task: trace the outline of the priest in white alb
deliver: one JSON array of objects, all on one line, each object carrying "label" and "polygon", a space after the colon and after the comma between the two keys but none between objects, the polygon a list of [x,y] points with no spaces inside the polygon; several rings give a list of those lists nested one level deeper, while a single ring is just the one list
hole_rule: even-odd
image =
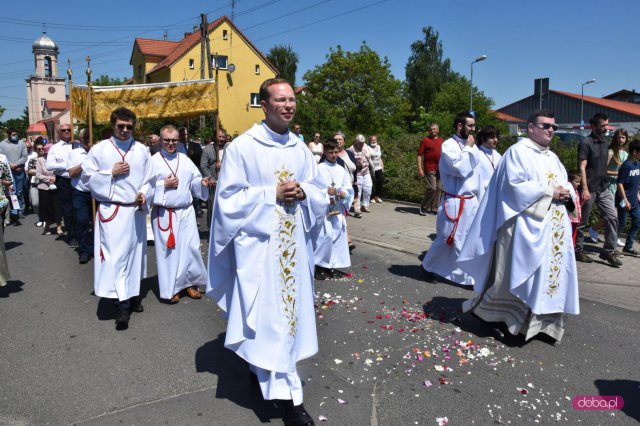
[{"label": "priest in white alb", "polygon": [[[528,138],[522,138],[505,152],[487,189],[458,260],[458,265],[475,280],[475,297],[463,303],[463,309],[490,323],[504,323],[511,334],[522,334],[527,340],[539,333],[544,333],[559,341],[563,336],[565,315],[579,313],[578,278],[573,247],[570,216],[575,210],[576,195],[568,180],[566,171],[559,158],[548,148],[557,126],[553,114],[547,110],[539,110],[528,118]],[[497,334],[502,334],[500,328],[495,328]]]},{"label": "priest in white alb", "polygon": [[206,286],[207,274],[200,250],[200,240],[196,217],[192,203],[194,197],[207,201],[209,194],[209,179],[203,179],[199,170],[186,155],[177,151],[179,140],[178,130],[173,125],[165,125],[160,132],[160,151],[152,156],[152,175],[150,183],[153,192],[152,201],[153,207],[151,220],[154,236],[160,297],[171,303],[177,303],[183,293],[194,300],[202,298],[197,286]]},{"label": "priest in white alb", "polygon": [[439,163],[439,171],[443,189],[443,200],[438,209],[436,223],[436,237],[423,260],[422,265],[428,282],[437,282],[439,276],[462,285],[473,285],[473,279],[456,266],[456,261],[463,244],[479,203],[479,196],[481,184],[477,168],[479,164],[481,154],[474,140],[475,119],[469,113],[459,113],[454,120],[455,135],[443,142],[441,155]]},{"label": "priest in white alb", "polygon": [[315,278],[321,280],[328,278],[336,278],[344,276],[344,273],[336,269],[351,266],[347,232],[346,215],[353,201],[354,192],[350,177],[345,168],[337,163],[339,148],[339,144],[331,137],[323,143],[323,156],[318,165],[318,180],[328,193],[330,200],[330,204],[323,221],[320,226],[314,254],[316,268]]},{"label": "priest in white alb", "polygon": [[316,181],[317,167],[311,151],[287,128],[296,110],[296,94],[285,79],[269,79],[262,83],[259,91],[261,106],[265,114],[265,121],[254,126],[234,140],[226,150],[218,181],[210,237],[207,295],[215,299],[228,318],[225,346],[247,361],[258,382],[265,400],[284,400],[285,424],[311,425],[313,421],[303,406],[302,383],[297,371],[296,363],[315,354],[318,350],[314,306],[313,273],[313,241],[330,201],[326,192]]},{"label": "priest in white alb", "polygon": [[132,133],[136,123],[136,116],[130,109],[118,108],[111,113],[113,136],[95,145],[87,154],[82,166],[81,182],[92,194],[98,204],[95,221],[94,248],[94,294],[99,297],[115,299],[116,314],[115,319],[117,329],[124,329],[128,327],[131,311],[142,312],[143,308],[139,301],[140,283],[141,279],[146,276],[146,204],[151,174],[151,160],[147,147],[133,139]]}]

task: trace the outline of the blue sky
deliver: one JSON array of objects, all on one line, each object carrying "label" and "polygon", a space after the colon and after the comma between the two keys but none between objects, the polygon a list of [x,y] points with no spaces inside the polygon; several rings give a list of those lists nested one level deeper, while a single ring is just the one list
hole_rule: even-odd
[{"label": "blue sky", "polygon": [[[596,77],[596,83],[585,86],[585,95],[600,97],[621,89],[640,89],[640,32],[637,25],[640,8],[639,0],[617,0],[606,2],[591,0],[520,1],[516,0],[455,1],[449,0],[236,0],[234,22],[256,46],[265,53],[276,44],[291,45],[300,57],[296,83],[302,84],[304,72],[324,62],[329,49],[339,44],[346,50],[357,50],[363,41],[390,61],[394,75],[403,81],[412,42],[422,38],[422,28],[431,24],[440,34],[445,56],[451,59],[453,69],[468,76],[471,60],[485,53],[489,59],[474,66],[474,84],[501,107],[533,93],[533,80],[538,77],[550,77],[550,89],[579,93],[582,82]],[[31,44],[42,32],[42,22],[47,22],[47,33],[60,47],[61,72],[65,70],[67,58],[71,58],[76,82],[86,69],[84,58],[91,54],[94,76],[129,77],[132,73],[129,61],[134,37],[161,38],[166,28],[170,40],[177,40],[199,22],[199,13],[207,12],[211,21],[224,14],[232,17],[232,1],[189,0],[178,2],[163,0],[116,0],[105,2],[70,0],[63,2],[33,0],[13,2],[0,13],[0,50],[3,54],[0,69],[0,105],[7,109],[0,121],[19,116],[26,104],[25,79],[34,71]]]}]

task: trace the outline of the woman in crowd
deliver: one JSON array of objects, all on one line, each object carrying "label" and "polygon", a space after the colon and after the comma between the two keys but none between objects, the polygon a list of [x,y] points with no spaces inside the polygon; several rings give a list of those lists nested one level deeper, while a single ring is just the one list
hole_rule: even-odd
[{"label": "woman in crowd", "polygon": [[[10,170],[10,166],[7,158],[4,154],[0,154],[0,178],[2,182],[2,186],[0,189],[2,193],[6,198],[8,203],[10,203],[9,199],[10,195],[13,190],[13,178]],[[7,211],[7,208],[5,208],[0,211],[0,215],[2,222],[1,226],[4,231],[5,225],[5,219]],[[4,247],[4,243],[2,246]]]},{"label": "woman in crowd", "polygon": [[37,159],[43,156],[44,143],[42,137],[37,137],[33,144],[36,155],[28,160],[27,169],[30,180],[30,193],[29,193],[33,210],[38,217],[38,221],[34,226],[41,227],[45,225],[40,215],[39,207],[39,203],[38,180],[36,176],[36,169]]},{"label": "woman in crowd", "polygon": [[[341,163],[347,172],[347,175],[350,177],[352,186],[354,190],[354,203],[358,195],[356,181],[356,160],[354,154],[344,149],[345,141],[345,135],[341,131],[337,131],[331,136],[338,144],[338,157]],[[351,239],[349,232],[347,227],[347,236],[350,252],[356,248]],[[361,213],[356,213],[353,217],[361,217]],[[344,213],[347,215],[348,211]]]},{"label": "woman in crowd", "polygon": [[382,202],[381,198],[384,181],[384,166],[382,158],[382,152],[376,134],[369,137],[369,146],[368,144],[374,174],[373,179],[373,188],[371,202],[383,203]]},{"label": "woman in crowd", "polygon": [[[628,141],[628,132],[624,129],[619,129],[615,131],[609,146],[608,154],[607,171],[609,187],[609,190],[615,198],[617,189],[617,182],[618,172],[622,164],[628,157],[628,153],[625,149]],[[604,226],[604,219],[600,218],[594,226],[589,228],[589,234],[592,242],[597,243],[599,238],[598,229],[602,229]],[[619,238],[618,243],[619,246],[624,246],[624,242]]]},{"label": "woman in crowd", "polygon": [[316,132],[315,131],[313,138],[313,140],[309,142],[307,146],[310,149],[314,156],[316,163],[319,163],[321,158],[323,154],[323,145],[321,141],[320,140],[320,133]]},{"label": "woman in crowd", "polygon": [[361,211],[366,213],[370,212],[369,207],[372,185],[372,180],[370,172],[370,168],[371,160],[367,146],[365,146],[365,137],[359,133],[355,138],[353,145],[347,150],[352,152],[356,159],[357,181],[359,200],[358,206],[356,205],[354,200],[354,209],[357,215]]},{"label": "woman in crowd", "polygon": [[39,180],[38,187],[39,206],[41,218],[44,223],[44,228],[43,235],[51,235],[50,226],[55,223],[56,227],[56,232],[58,236],[63,236],[63,232],[61,224],[62,219],[61,214],[61,210],[57,194],[57,188],[55,184],[56,176],[46,168],[46,160],[47,154],[52,145],[48,144],[44,147],[43,156],[37,157],[36,168],[36,178]]},{"label": "woman in crowd", "polygon": [[0,154],[0,179],[2,183],[0,189],[3,200],[2,201],[3,206],[0,207],[0,215],[2,215],[2,226],[0,226],[0,287],[5,286],[10,276],[6,256],[4,238],[4,216],[10,203],[9,199],[9,195],[12,190],[12,178],[8,162],[5,155]]}]

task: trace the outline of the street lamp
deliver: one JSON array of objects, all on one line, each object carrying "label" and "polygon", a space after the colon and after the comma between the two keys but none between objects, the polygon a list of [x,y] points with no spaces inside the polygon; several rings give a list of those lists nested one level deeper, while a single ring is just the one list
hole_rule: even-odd
[{"label": "street lamp", "polygon": [[487,57],[486,55],[481,55],[481,56],[475,59],[471,64],[470,85],[471,88],[470,93],[470,105],[469,112],[472,116],[476,117],[473,111],[473,67],[474,63],[482,61],[488,58]]},{"label": "street lamp", "polygon": [[583,117],[584,107],[584,86],[588,84],[590,84],[596,82],[596,78],[594,78],[582,83],[581,90],[581,102],[580,123],[580,130],[584,130],[584,121]]}]

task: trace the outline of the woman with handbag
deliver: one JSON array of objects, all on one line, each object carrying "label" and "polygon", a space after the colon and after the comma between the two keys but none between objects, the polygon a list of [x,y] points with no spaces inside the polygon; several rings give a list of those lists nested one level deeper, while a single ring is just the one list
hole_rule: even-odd
[{"label": "woman with handbag", "polygon": [[43,235],[51,235],[50,225],[56,223],[56,232],[59,237],[64,235],[61,224],[62,220],[61,210],[57,193],[57,187],[55,184],[56,177],[53,172],[49,171],[46,167],[46,157],[52,145],[48,143],[44,148],[44,155],[37,158],[36,167],[36,177],[39,181],[38,186],[39,207],[41,217],[44,222],[44,226]]}]

